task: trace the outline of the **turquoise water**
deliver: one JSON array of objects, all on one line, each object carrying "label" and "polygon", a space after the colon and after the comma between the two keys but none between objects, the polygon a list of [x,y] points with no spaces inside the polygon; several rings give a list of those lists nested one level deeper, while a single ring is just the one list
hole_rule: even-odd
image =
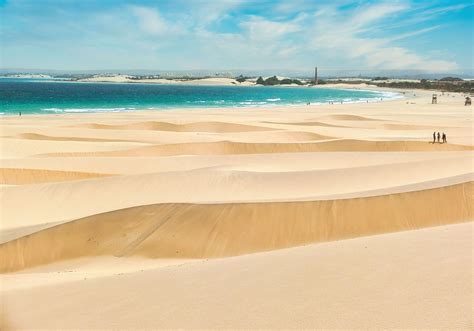
[{"label": "turquoise water", "polygon": [[296,88],[282,87],[266,87],[262,86],[252,87],[226,86],[166,85],[148,84],[86,83],[64,82],[48,80],[12,79],[2,78],[0,82],[0,115],[16,114],[20,111],[25,114],[71,113],[76,112],[112,112],[146,110],[164,110],[172,108],[180,108],[193,107],[200,108],[223,107],[253,107],[260,106],[265,107],[287,105],[303,105],[309,102],[313,104],[333,102],[370,102],[384,99],[399,98],[397,94],[393,93],[369,91],[300,87]]}]

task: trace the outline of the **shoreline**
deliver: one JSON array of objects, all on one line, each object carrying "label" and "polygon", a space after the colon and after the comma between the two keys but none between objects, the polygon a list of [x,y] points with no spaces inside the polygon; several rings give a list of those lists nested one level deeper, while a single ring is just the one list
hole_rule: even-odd
[{"label": "shoreline", "polygon": [[[415,99],[421,95],[415,95],[414,90],[406,90],[387,88],[381,88],[374,86],[364,86],[360,87],[356,85],[344,84],[335,84],[329,86],[325,85],[309,87],[297,86],[274,86],[272,87],[293,88],[304,88],[333,89],[351,91],[362,91],[384,93],[391,93],[393,97],[381,97],[382,100],[375,98],[364,100],[342,101],[335,101],[330,105],[329,101],[323,102],[314,102],[309,105],[303,104],[281,104],[243,105],[230,105],[226,107],[220,106],[181,106],[159,107],[151,109],[147,108],[123,109],[127,107],[103,108],[94,108],[96,111],[86,108],[81,109],[77,107],[77,111],[67,111],[61,110],[56,113],[22,113],[21,117],[28,116],[52,116],[76,114],[87,114],[142,113],[151,113],[163,111],[168,112],[178,111],[227,110],[233,109],[246,110],[263,110],[268,109],[275,110],[279,110],[283,108],[300,109],[307,109],[316,107],[357,104],[369,104],[391,102],[395,101]],[[0,119],[5,118],[19,117],[17,113],[0,113]],[[422,93],[428,95],[436,92],[427,90]],[[130,83],[109,83],[111,84],[128,84]],[[101,82],[101,84],[110,84],[107,82]],[[267,86],[256,86],[264,88]],[[82,82],[71,82],[74,83],[84,83]],[[220,86],[218,85],[207,85],[210,86]],[[197,85],[188,85],[192,87]],[[253,86],[244,86],[248,88]],[[224,87],[229,85],[221,85]]]}]

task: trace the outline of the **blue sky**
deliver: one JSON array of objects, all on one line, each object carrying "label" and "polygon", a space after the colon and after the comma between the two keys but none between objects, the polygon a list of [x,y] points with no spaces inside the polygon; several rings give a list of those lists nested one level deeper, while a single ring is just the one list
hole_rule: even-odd
[{"label": "blue sky", "polygon": [[473,50],[474,8],[471,1],[427,1],[405,0],[379,1],[239,0],[127,0],[0,0],[1,68],[33,68],[67,70],[124,69],[182,70],[235,69],[278,69],[301,70],[317,65],[327,70],[346,69],[422,70],[431,72],[473,69]]}]

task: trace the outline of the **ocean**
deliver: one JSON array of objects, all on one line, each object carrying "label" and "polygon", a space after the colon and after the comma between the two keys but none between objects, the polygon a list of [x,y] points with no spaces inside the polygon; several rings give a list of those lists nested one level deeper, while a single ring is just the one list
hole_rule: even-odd
[{"label": "ocean", "polygon": [[168,85],[129,83],[83,83],[37,79],[1,78],[0,83],[0,115],[18,114],[20,111],[25,114],[79,113],[96,112],[114,112],[148,110],[162,110],[178,108],[266,107],[288,105],[323,104],[330,102],[371,102],[402,97],[397,93],[360,90],[299,87],[241,86],[208,86],[186,85]]}]

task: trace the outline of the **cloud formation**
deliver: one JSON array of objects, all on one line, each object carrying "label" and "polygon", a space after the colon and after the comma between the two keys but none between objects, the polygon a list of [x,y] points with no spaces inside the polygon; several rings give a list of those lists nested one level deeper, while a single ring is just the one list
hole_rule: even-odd
[{"label": "cloud formation", "polygon": [[[455,49],[449,47],[449,43],[468,37],[469,32],[459,30],[459,20],[467,19],[472,24],[472,5],[467,2],[423,2],[411,0],[385,1],[274,1],[222,0],[128,1],[124,0],[74,3],[55,0],[34,1],[29,0],[11,0],[0,9],[4,21],[1,36],[3,43],[3,67],[35,67],[57,69],[98,69],[102,68],[147,69],[298,69],[315,66],[337,69],[391,69],[441,71],[455,70],[469,64],[469,48]],[[437,34],[441,35],[448,30],[454,34],[452,40],[445,37],[445,44],[434,44]]]}]

